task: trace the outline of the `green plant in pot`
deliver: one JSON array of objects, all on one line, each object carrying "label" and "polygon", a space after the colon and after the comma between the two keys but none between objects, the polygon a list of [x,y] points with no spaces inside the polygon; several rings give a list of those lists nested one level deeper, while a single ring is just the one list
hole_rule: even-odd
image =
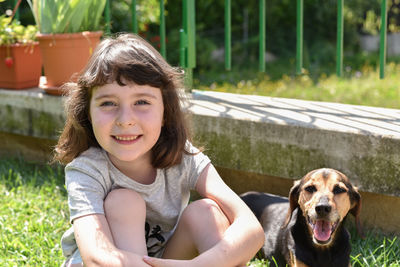
[{"label": "green plant in pot", "polygon": [[45,79],[43,79],[40,85],[47,93],[58,95],[62,94],[60,87],[63,83],[74,80],[75,75],[83,69],[87,62],[92,52],[99,42],[102,35],[100,24],[105,6],[106,0],[27,0],[34,15],[35,20],[39,30],[37,36],[42,53]]},{"label": "green plant in pot", "polygon": [[4,15],[0,15],[0,88],[9,89],[24,89],[38,86],[41,73],[41,56],[39,47],[36,39],[37,27],[32,25],[24,26],[17,21],[13,20],[13,16],[8,16]]}]

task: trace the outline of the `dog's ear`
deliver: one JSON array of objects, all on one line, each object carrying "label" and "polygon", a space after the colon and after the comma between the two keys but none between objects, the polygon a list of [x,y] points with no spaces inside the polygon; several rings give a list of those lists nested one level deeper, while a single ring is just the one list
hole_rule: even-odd
[{"label": "dog's ear", "polygon": [[285,221],[282,227],[286,227],[290,221],[292,216],[293,211],[299,206],[298,202],[299,196],[299,192],[301,181],[302,180],[298,180],[296,181],[295,181],[293,186],[290,191],[289,196],[289,208],[286,217]]},{"label": "dog's ear", "polygon": [[361,208],[362,204],[361,197],[360,193],[359,193],[357,188],[351,185],[350,184],[349,197],[350,195],[351,207],[350,212],[355,218],[356,230],[360,237],[364,239],[360,218]]}]

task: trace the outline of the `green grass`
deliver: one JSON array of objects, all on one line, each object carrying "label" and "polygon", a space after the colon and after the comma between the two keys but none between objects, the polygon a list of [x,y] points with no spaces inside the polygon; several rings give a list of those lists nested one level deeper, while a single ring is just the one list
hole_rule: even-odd
[{"label": "green grass", "polygon": [[47,166],[30,163],[19,160],[7,160],[1,159],[0,164],[0,227],[1,231],[0,242],[0,266],[60,266],[63,259],[61,251],[60,242],[61,235],[68,228],[68,219],[66,193],[63,184],[63,168],[51,168]]},{"label": "green grass", "polygon": [[352,243],[353,249],[351,254],[351,258],[352,266],[356,266],[367,267],[380,266],[391,267],[400,266],[400,241],[398,237],[394,236],[384,236],[378,233],[371,233],[367,235],[365,241],[355,237],[355,234],[353,234]]},{"label": "green grass", "polygon": [[395,61],[387,63],[385,73],[385,79],[379,79],[379,71],[377,67],[369,61],[365,59],[362,63],[355,60],[354,66],[344,66],[343,77],[338,77],[332,72],[324,72],[320,69],[315,69],[309,72],[305,69],[303,74],[299,76],[287,71],[295,67],[279,61],[275,63],[267,65],[266,73],[258,73],[258,71],[251,67],[234,69],[229,72],[205,72],[195,75],[194,88],[202,90],[208,90],[233,93],[262,95],[267,96],[342,103],[360,105],[374,106],[400,109],[400,63]]},{"label": "green grass", "polygon": [[[0,159],[0,227],[1,231],[0,240],[0,266],[60,266],[63,260],[60,244],[60,239],[64,231],[69,227],[68,218],[67,196],[64,186],[63,167],[52,167],[19,160]],[[354,231],[352,231],[352,244],[353,248],[351,259],[353,266],[400,266],[400,240],[394,236],[385,236],[377,232],[368,232],[365,240],[359,239]],[[255,267],[273,266],[266,261],[254,259],[249,265]]]},{"label": "green grass", "polygon": [[[388,236],[377,230],[373,230],[367,233],[365,240],[359,238],[354,228],[350,227],[352,250],[350,258],[351,265],[355,267],[400,267],[400,241],[398,237],[394,235]],[[248,266],[253,267],[275,267],[275,264],[263,259],[255,259],[249,263]]]}]

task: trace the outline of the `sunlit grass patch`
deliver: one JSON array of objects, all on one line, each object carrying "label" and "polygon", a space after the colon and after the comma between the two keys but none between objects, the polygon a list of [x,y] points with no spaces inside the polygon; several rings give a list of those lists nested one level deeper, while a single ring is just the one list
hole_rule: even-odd
[{"label": "sunlit grass patch", "polygon": [[392,62],[387,64],[384,79],[380,79],[378,69],[369,65],[363,65],[359,69],[345,68],[343,77],[337,77],[336,74],[327,74],[323,73],[316,77],[305,70],[302,75],[295,75],[283,74],[280,79],[271,79],[268,74],[260,73],[255,73],[251,79],[238,79],[238,77],[249,77],[248,73],[244,75],[238,71],[226,74],[221,74],[232,78],[223,79],[219,79],[209,84],[203,84],[199,83],[195,89],[244,94],[249,94],[278,97],[342,103],[359,105],[376,106],[390,108],[400,108],[400,64]]},{"label": "sunlit grass patch", "polygon": [[61,236],[68,226],[66,194],[63,184],[63,171],[61,167],[55,168],[51,168],[48,166],[29,163],[17,160],[0,160],[0,193],[2,197],[0,199],[0,228],[2,232],[0,239],[0,266],[60,266],[63,259],[61,252],[60,241]]},{"label": "sunlit grass patch", "polygon": [[[63,168],[59,166],[53,167],[17,160],[0,159],[0,227],[1,231],[0,240],[0,266],[60,266],[64,259],[61,252],[60,241],[62,235],[69,226],[68,217],[67,197],[64,185],[64,179]],[[400,266],[400,240],[395,236],[386,236],[378,232],[368,232],[365,240],[360,239],[352,230],[352,247],[351,260],[352,266],[370,267],[375,266]],[[263,267],[276,266],[266,260],[260,259],[254,259],[248,265],[254,267]]]},{"label": "sunlit grass patch", "polygon": [[[361,239],[357,234],[354,228],[350,228],[351,236],[351,243],[352,249],[350,259],[351,266],[358,267],[378,267],[376,266],[396,267],[400,267],[400,239],[395,235],[387,235],[377,230],[367,231],[365,239]],[[247,265],[251,267],[275,267],[276,264],[267,260],[255,258]]]}]

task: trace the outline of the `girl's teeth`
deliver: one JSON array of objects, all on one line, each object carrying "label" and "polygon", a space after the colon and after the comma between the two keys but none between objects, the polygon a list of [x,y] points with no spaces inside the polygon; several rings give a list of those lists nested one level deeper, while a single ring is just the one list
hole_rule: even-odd
[{"label": "girl's teeth", "polygon": [[137,139],[138,136],[124,137],[116,136],[114,137],[118,140],[125,141],[131,141]]}]

